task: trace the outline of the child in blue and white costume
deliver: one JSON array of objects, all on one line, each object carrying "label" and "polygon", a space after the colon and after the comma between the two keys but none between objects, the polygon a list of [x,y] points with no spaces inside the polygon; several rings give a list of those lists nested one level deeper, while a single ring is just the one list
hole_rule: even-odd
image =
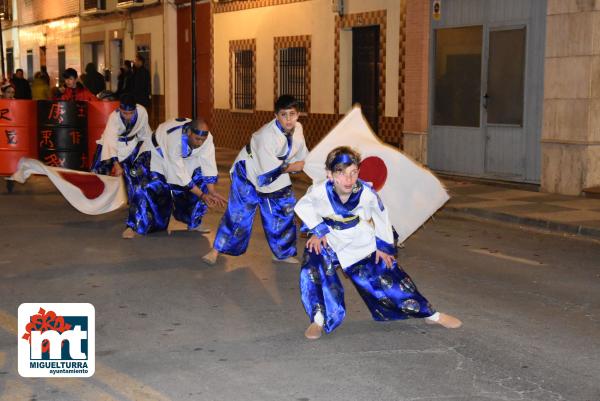
[{"label": "child in blue and white costume", "polygon": [[295,212],[309,229],[312,235],[307,242],[300,274],[300,287],[302,302],[311,322],[305,333],[306,338],[318,339],[324,331],[330,334],[345,318],[344,290],[335,270],[340,267],[356,287],[375,320],[380,321],[403,319],[411,317],[424,318],[427,323],[438,324],[448,328],[460,328],[461,322],[452,316],[435,311],[425,297],[420,294],[412,280],[395,261],[393,233],[387,210],[376,192],[366,183],[358,179],[360,155],[349,147],[338,147],[330,152],[326,161],[327,181],[311,186],[295,207]]},{"label": "child in blue and white costume", "polygon": [[106,175],[124,176],[128,197],[131,198],[133,191],[133,178],[131,174],[131,169],[143,142],[150,138],[152,131],[148,123],[148,117],[146,109],[141,105],[135,103],[133,96],[129,94],[121,95],[119,108],[110,114],[105,128],[101,137],[97,142],[97,146],[91,169],[94,173]]},{"label": "child in blue and white costume", "polygon": [[253,222],[257,207],[259,208],[265,234],[273,255],[274,260],[287,263],[298,263],[296,245],[296,229],[293,210],[295,199],[289,174],[301,171],[304,166],[304,159],[308,152],[303,134],[302,126],[298,121],[298,104],[295,98],[289,95],[281,95],[275,104],[275,118],[253,134],[249,144],[240,151],[230,171],[231,185],[227,209],[222,219],[211,251],[202,258],[204,262],[211,265],[215,264],[220,253],[236,256],[245,253],[250,240]]}]

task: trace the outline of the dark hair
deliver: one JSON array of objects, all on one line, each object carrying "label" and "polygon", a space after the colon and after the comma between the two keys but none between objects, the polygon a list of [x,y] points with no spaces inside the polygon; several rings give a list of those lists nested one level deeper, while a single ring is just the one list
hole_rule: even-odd
[{"label": "dark hair", "polygon": [[361,158],[361,154],[350,147],[346,146],[341,146],[335,148],[329,152],[326,159],[325,166],[328,171],[335,172],[342,171],[348,167],[352,165],[359,166]]},{"label": "dark hair", "polygon": [[206,121],[203,117],[199,116],[195,117],[197,118],[191,120],[189,123],[190,127],[191,127],[198,130],[202,129],[202,126],[205,125],[207,126],[208,125]]},{"label": "dark hair", "polygon": [[144,57],[140,54],[138,53],[136,56],[137,59],[141,61],[141,63],[145,65],[145,61],[146,61]]},{"label": "dark hair", "polygon": [[136,103],[135,99],[133,95],[129,93],[125,93],[120,96],[119,101],[120,103],[128,108],[134,108],[136,107]]},{"label": "dark hair", "polygon": [[19,69],[16,69],[15,73],[23,72],[22,73],[24,72],[22,68],[17,68]]},{"label": "dark hair", "polygon": [[125,60],[124,62],[124,66],[126,66],[130,69],[132,69],[132,61],[130,60]]},{"label": "dark hair", "polygon": [[298,102],[294,96],[290,95],[286,95],[284,94],[279,97],[276,101],[274,106],[275,112],[276,113],[277,113],[281,110],[290,109],[294,109],[298,110]]},{"label": "dark hair", "polygon": [[71,78],[75,78],[75,80],[78,76],[78,74],[76,70],[72,68],[66,68],[62,74],[62,76],[64,79]]}]

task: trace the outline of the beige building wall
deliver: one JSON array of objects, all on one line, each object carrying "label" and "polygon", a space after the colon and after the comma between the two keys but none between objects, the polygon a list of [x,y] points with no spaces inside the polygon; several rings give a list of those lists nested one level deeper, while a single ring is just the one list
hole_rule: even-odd
[{"label": "beige building wall", "polygon": [[584,188],[600,185],[600,3],[592,1],[562,0],[548,0],[547,17],[542,145],[542,168],[541,187],[543,191],[574,195],[579,195]]},{"label": "beige building wall", "polygon": [[[13,48],[14,64],[14,69],[21,68],[19,56],[20,52],[19,47],[19,32],[18,28],[14,27],[14,28],[5,29],[2,33],[3,37],[3,48],[6,55],[6,48]],[[5,58],[5,70],[8,75],[7,65],[7,61]]]},{"label": "beige building wall", "polygon": [[163,10],[164,20],[163,27],[164,35],[163,39],[164,65],[164,85],[163,85],[165,97],[165,119],[174,118],[178,116],[178,85],[177,30],[177,9],[171,2],[165,2]]},{"label": "beige building wall", "polygon": [[41,45],[46,47],[46,63],[52,84],[56,84],[58,77],[58,46],[65,46],[66,68],[74,68],[80,71],[80,50],[79,17],[61,19],[42,24],[19,27],[19,64],[24,70],[27,76],[27,51],[32,50],[34,63],[33,68],[33,73],[40,71],[40,59],[39,55]]},{"label": "beige building wall", "polygon": [[[352,27],[380,25],[380,70],[379,136],[384,140],[399,147],[402,128],[402,94],[404,82],[402,78],[403,46],[405,0],[346,0],[342,17],[335,12],[332,0],[265,0],[248,2],[214,3],[213,8],[213,61],[215,130],[220,130],[221,139],[217,139],[217,145],[236,148],[242,145],[253,131],[270,118],[276,90],[275,38],[288,37],[302,38],[309,41],[310,106],[308,115],[301,118],[309,146],[315,145],[352,106]],[[230,68],[230,45],[233,41],[233,46],[255,46],[256,71],[255,84],[255,112],[230,110],[231,73]]]},{"label": "beige building wall", "polygon": [[311,112],[320,113],[333,113],[334,27],[335,15],[332,11],[330,0],[316,0],[269,7],[263,7],[234,12],[214,14],[214,108],[229,109],[229,40],[256,39],[256,110],[273,110],[274,61],[273,54],[274,50],[273,37],[311,35],[312,54],[320,57],[313,57],[311,61]]}]

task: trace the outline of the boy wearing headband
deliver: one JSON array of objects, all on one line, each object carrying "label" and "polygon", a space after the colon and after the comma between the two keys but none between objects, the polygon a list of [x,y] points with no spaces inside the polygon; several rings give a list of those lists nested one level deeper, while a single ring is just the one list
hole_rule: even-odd
[{"label": "boy wearing headband", "polygon": [[340,267],[357,289],[375,320],[380,321],[403,319],[411,317],[424,318],[427,323],[441,325],[447,328],[459,328],[462,322],[452,316],[435,311],[425,297],[420,294],[412,280],[395,261],[392,229],[387,210],[375,191],[366,183],[358,179],[360,155],[350,147],[337,147],[329,153],[326,160],[327,181],[311,186],[295,207],[295,212],[309,229],[312,235],[307,242],[300,274],[301,299],[311,322],[305,333],[307,339],[318,339],[324,331],[330,334],[345,318],[344,290],[335,270]]},{"label": "boy wearing headband", "polygon": [[232,182],[227,209],[222,219],[211,251],[203,257],[204,263],[215,265],[219,253],[237,256],[243,254],[247,249],[251,235],[252,226],[257,207],[259,208],[264,231],[275,261],[290,263],[298,263],[296,257],[296,232],[293,209],[295,201],[289,174],[302,171],[304,160],[308,152],[304,139],[302,125],[297,121],[299,116],[297,101],[292,95],[281,95],[275,103],[275,118],[253,134],[248,144],[239,153],[230,172]]},{"label": "boy wearing headband", "polygon": [[109,117],[106,127],[101,137],[97,142],[97,146],[91,169],[93,173],[116,176],[124,176],[128,197],[130,200],[133,193],[133,185],[131,173],[131,169],[136,158],[143,141],[149,139],[152,132],[148,123],[148,116],[146,110],[142,105],[136,104],[132,95],[126,93],[120,97],[120,105]]},{"label": "boy wearing headband", "polygon": [[157,129],[143,144],[131,174],[135,176],[133,194],[130,200],[129,214],[127,224],[128,228],[122,234],[122,238],[133,238],[138,234],[143,235],[148,233],[167,229],[171,213],[175,219],[187,224],[189,230],[208,232],[200,227],[201,220],[208,207],[224,207],[227,201],[214,189],[218,174],[215,157],[215,149],[212,137],[204,120],[200,118],[195,120],[179,118],[162,123]]}]

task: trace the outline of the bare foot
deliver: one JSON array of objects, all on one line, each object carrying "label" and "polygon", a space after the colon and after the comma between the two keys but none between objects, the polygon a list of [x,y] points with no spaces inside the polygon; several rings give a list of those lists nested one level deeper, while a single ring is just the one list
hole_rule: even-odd
[{"label": "bare foot", "polygon": [[319,324],[312,322],[306,330],[304,334],[306,338],[311,340],[315,340],[320,338],[322,334],[322,327],[318,325]]},{"label": "bare foot", "polygon": [[211,230],[201,225],[198,226],[194,228],[188,228],[188,231],[193,231],[198,232],[202,234],[206,234],[211,232]]},{"label": "bare foot", "polygon": [[454,329],[458,328],[462,326],[462,322],[457,318],[447,314],[443,313],[439,313],[439,318],[436,320],[425,318],[425,322],[428,324],[438,324],[446,328],[450,329]]},{"label": "bare foot", "polygon": [[212,250],[202,257],[202,261],[207,264],[212,266],[216,264],[219,253],[216,249],[210,249]]},{"label": "bare foot", "polygon": [[272,258],[275,262],[291,264],[296,264],[300,263],[298,259],[295,257],[290,257],[283,259],[279,259],[274,256]]},{"label": "bare foot", "polygon": [[135,232],[132,228],[128,227],[123,231],[122,236],[122,238],[125,239],[132,239],[138,236],[139,236],[139,234]]}]

